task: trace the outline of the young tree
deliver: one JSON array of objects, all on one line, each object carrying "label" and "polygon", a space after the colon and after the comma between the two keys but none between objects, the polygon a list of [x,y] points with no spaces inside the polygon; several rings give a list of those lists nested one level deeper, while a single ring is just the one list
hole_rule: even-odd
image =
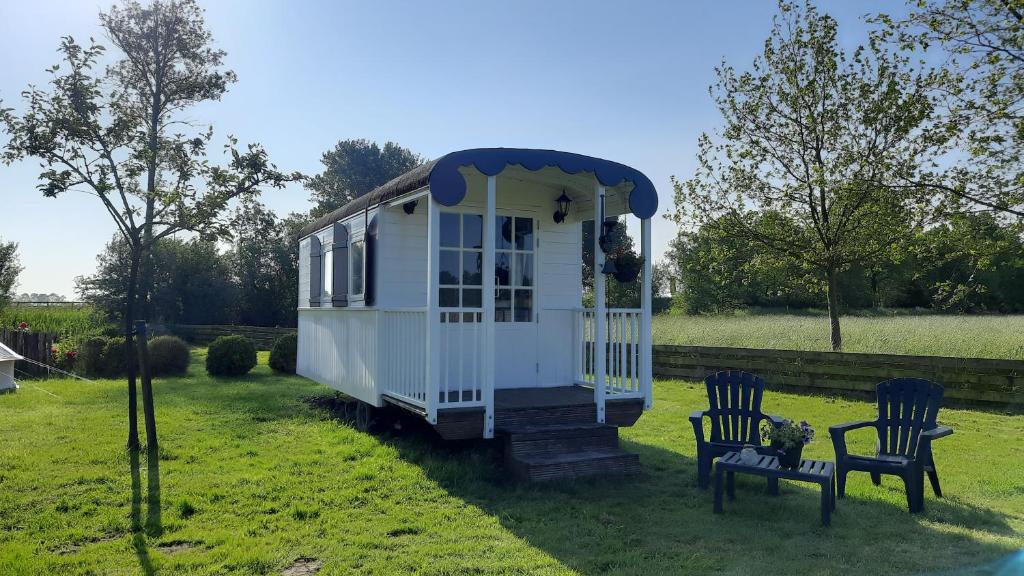
[{"label": "young tree", "polygon": [[311,213],[314,218],[323,215],[376,188],[423,163],[423,158],[394,142],[386,142],[382,149],[377,143],[362,139],[340,140],[335,147],[322,155],[323,172],[309,179],[305,185],[312,191],[311,201],[317,204]]},{"label": "young tree", "polygon": [[[279,187],[300,175],[281,173],[270,163],[263,148],[255,143],[240,151],[231,137],[223,148],[228,159],[226,166],[216,166],[207,161],[207,147],[212,139],[212,128],[193,125],[184,114],[189,108],[204,101],[219,100],[236,76],[223,68],[224,52],[215,48],[196,0],[154,0],[145,6],[131,0],[100,14],[101,26],[112,44],[120,51],[119,57],[102,70],[99,63],[106,49],[93,41],[83,46],[70,37],[63,38],[59,50],[63,61],[50,69],[52,76],[48,90],[32,86],[23,93],[27,109],[19,116],[9,109],[0,111],[0,122],[11,136],[2,156],[9,163],[28,157],[40,158],[43,165],[39,187],[46,196],[54,197],[73,190],[94,195],[112,219],[129,254],[130,263],[124,298],[124,324],[129,352],[133,345],[132,330],[137,314],[146,315],[152,278],[151,250],[159,240],[179,231],[191,231],[210,239],[226,235],[229,226],[224,214],[231,199],[254,196],[264,186]],[[147,441],[151,449],[157,447],[156,427],[146,349],[141,345],[139,356]],[[139,446],[136,416],[136,367],[130,362],[128,374],[129,418],[129,447]]]},{"label": "young tree", "polygon": [[12,299],[14,290],[17,285],[17,279],[22,269],[19,263],[17,252],[17,243],[13,242],[5,242],[0,239],[0,309],[4,308]]},{"label": "young tree", "polygon": [[[837,22],[808,3],[801,6],[782,1],[769,38],[748,72],[738,72],[725,62],[716,69],[718,80],[710,90],[725,123],[715,142],[705,133],[699,140],[698,169],[690,181],[675,181],[675,221],[719,226],[729,234],[760,244],[778,257],[791,258],[813,267],[826,284],[832,348],[841,349],[839,273],[852,264],[871,260],[908,236],[924,215],[922,191],[902,184],[915,176],[922,161],[943,142],[943,134],[922,129],[933,110],[925,89],[933,79],[921,73],[911,74],[900,57],[873,43],[847,54],[837,45]],[[754,228],[751,211],[774,210],[780,217]]]},{"label": "young tree", "polygon": [[957,129],[958,153],[939,169],[923,174],[909,185],[923,184],[971,206],[1024,218],[1024,107],[1024,0],[916,0],[908,17],[895,19],[883,13],[870,20],[881,25],[877,36],[903,49],[921,52],[937,46],[945,55],[944,72],[934,89],[942,118]]}]

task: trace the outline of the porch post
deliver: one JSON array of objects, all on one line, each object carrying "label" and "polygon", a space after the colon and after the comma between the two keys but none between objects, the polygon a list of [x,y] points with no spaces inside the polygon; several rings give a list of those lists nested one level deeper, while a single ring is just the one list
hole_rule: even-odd
[{"label": "porch post", "polygon": [[643,265],[642,275],[640,352],[639,356],[640,366],[641,389],[644,396],[644,409],[650,409],[652,405],[652,267],[651,226],[650,219],[641,219],[641,253]]},{"label": "porch post", "polygon": [[606,361],[606,340],[607,321],[605,295],[605,278],[602,270],[605,260],[605,256],[599,244],[599,239],[603,229],[605,187],[598,182],[595,188],[595,208],[593,242],[594,264],[593,263],[594,278],[595,312],[594,316],[595,326],[594,355],[594,389],[598,423],[605,423],[605,403],[607,370]]},{"label": "porch post", "polygon": [[494,369],[495,347],[495,235],[496,213],[496,176],[488,176],[487,181],[486,200],[483,227],[483,325],[483,359],[482,363],[483,379],[481,383],[485,412],[483,437],[494,438],[494,388],[495,376]]},{"label": "porch post", "polygon": [[440,390],[440,325],[438,295],[439,269],[439,205],[428,192],[428,231],[427,254],[427,296],[426,329],[426,355],[425,378],[427,419],[430,424],[436,424]]}]

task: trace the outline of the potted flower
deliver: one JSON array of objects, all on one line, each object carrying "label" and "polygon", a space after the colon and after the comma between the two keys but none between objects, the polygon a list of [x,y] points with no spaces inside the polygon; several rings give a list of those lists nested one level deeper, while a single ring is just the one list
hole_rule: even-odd
[{"label": "potted flower", "polygon": [[770,443],[771,447],[777,451],[780,467],[791,469],[799,467],[803,447],[813,440],[815,433],[814,429],[806,421],[802,421],[798,424],[786,418],[778,427],[769,422],[763,422],[761,430],[761,435],[763,440]]},{"label": "potted flower", "polygon": [[625,250],[621,250],[616,255],[614,260],[616,271],[613,275],[618,282],[623,283],[631,282],[637,278],[641,270],[643,263],[643,259],[631,251]]}]

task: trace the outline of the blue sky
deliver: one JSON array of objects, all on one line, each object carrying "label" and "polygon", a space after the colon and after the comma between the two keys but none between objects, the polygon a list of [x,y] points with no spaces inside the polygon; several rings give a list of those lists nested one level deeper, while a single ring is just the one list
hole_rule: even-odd
[{"label": "blue sky", "polygon": [[[312,174],[320,171],[319,155],[340,139],[393,140],[429,158],[457,149],[490,146],[554,148],[616,160],[645,172],[659,190],[662,215],[672,207],[670,176],[688,177],[693,169],[698,134],[715,129],[721,122],[706,90],[721,59],[745,69],[763,46],[776,5],[768,1],[516,1],[252,1],[204,1],[208,25],[240,79],[222,101],[192,109],[190,119],[214,124],[218,137],[233,133],[241,142],[260,141],[280,168]],[[96,199],[79,193],[49,200],[36,191],[37,160],[0,167],[0,237],[19,242],[23,267],[18,292],[55,292],[73,297],[74,277],[94,271],[96,255],[115,229]],[[103,38],[96,14],[110,2],[37,0],[0,2],[0,94],[5,106],[21,107],[19,93],[30,83],[46,83],[45,68],[55,62],[60,35]],[[866,40],[865,12],[903,12],[903,2],[821,1],[818,7],[839,19],[842,43],[851,47]],[[308,192],[296,185],[264,193],[262,201],[280,214],[309,209]],[[654,248],[659,259],[676,227],[658,216],[653,231]]]}]

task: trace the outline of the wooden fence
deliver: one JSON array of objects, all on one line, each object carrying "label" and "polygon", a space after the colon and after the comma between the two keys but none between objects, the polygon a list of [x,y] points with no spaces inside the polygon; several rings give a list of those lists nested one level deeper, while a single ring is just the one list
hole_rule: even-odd
[{"label": "wooden fence", "polygon": [[241,335],[252,339],[259,350],[270,350],[275,340],[282,335],[297,332],[295,328],[222,325],[164,325],[152,327],[153,333],[167,333],[175,335],[191,343],[201,345],[208,344],[218,337],[228,335]]},{"label": "wooden fence", "polygon": [[653,371],[655,376],[700,380],[710,373],[728,369],[739,369],[762,375],[770,387],[874,397],[875,384],[883,380],[896,377],[920,377],[935,381],[945,386],[945,397],[953,404],[998,405],[1016,408],[1024,408],[1024,361],[969,358],[757,349],[691,346],[658,345],[653,347]]},{"label": "wooden fence", "polygon": [[[0,341],[15,352],[27,359],[49,365],[53,365],[51,349],[58,337],[57,333],[21,331],[0,327]],[[15,377],[34,376],[46,376],[48,372],[47,368],[25,361],[17,361],[15,365],[16,370]]]}]

